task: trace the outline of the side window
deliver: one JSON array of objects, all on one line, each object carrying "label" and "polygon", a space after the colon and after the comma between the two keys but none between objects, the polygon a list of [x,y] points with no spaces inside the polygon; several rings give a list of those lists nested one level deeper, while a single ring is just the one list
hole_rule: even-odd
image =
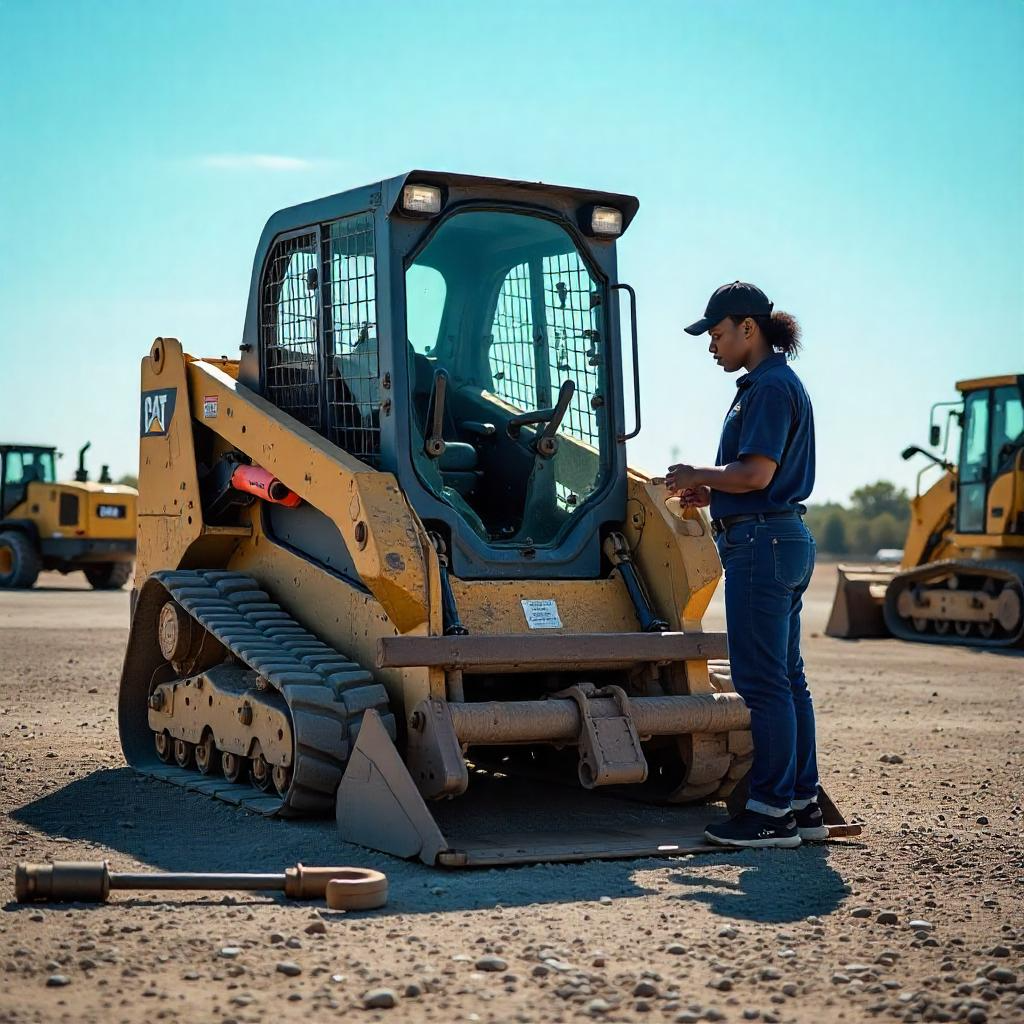
[{"label": "side window", "polygon": [[321,430],[318,347],[317,232],[311,232],[279,241],[272,250],[265,267],[261,291],[260,332],[264,372],[263,379],[266,397],[280,408],[313,429]]},{"label": "side window", "polygon": [[576,251],[569,253],[545,257],[543,261],[544,296],[551,384],[555,396],[564,380],[571,379],[575,385],[575,394],[560,431],[598,447],[598,418],[594,403],[603,369],[604,353],[600,328],[600,290]]},{"label": "side window", "polygon": [[23,470],[22,453],[14,451],[7,453],[5,460],[4,481],[7,484],[21,484],[23,477]]},{"label": "side window", "polygon": [[326,436],[331,441],[370,465],[378,465],[380,453],[380,403],[374,235],[372,214],[360,214],[330,223],[323,228],[322,275],[322,298],[324,314],[324,345],[327,422]]},{"label": "side window", "polygon": [[413,264],[406,273],[406,307],[408,342],[416,353],[423,355],[432,355],[437,344],[446,295],[446,284],[443,276],[437,269],[425,265]]},{"label": "side window", "polygon": [[993,477],[1010,462],[1014,447],[1024,441],[1024,406],[1019,388],[1011,386],[996,388],[993,395],[993,435],[990,471]]},{"label": "side window", "polygon": [[518,409],[525,411],[538,408],[534,329],[533,325],[530,272],[528,263],[522,263],[512,268],[506,276],[499,293],[492,326],[489,359],[494,393]]}]

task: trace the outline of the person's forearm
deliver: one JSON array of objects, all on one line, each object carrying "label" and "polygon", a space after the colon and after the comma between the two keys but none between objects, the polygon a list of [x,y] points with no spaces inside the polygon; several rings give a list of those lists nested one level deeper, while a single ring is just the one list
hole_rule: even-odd
[{"label": "person's forearm", "polygon": [[713,467],[695,467],[695,485],[705,485],[716,491],[733,494],[742,494],[763,489],[767,485],[763,480],[758,466],[739,460],[723,466]]}]

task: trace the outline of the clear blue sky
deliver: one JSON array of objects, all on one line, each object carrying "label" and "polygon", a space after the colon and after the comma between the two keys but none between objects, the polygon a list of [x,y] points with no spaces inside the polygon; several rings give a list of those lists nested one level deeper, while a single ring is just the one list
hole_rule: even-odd
[{"label": "clear blue sky", "polygon": [[236,354],[255,244],[267,216],[282,207],[419,166],[603,188],[639,195],[641,212],[620,244],[620,269],[639,292],[645,428],[629,452],[634,464],[661,471],[674,447],[685,461],[711,462],[733,383],[680,327],[701,313],[712,288],[735,277],[754,281],[803,322],[807,352],[796,364],[816,402],[819,463],[815,500],[844,499],[855,485],[883,476],[909,485],[915,470],[898,459],[904,443],[926,441],[929,404],[952,396],[955,379],[1024,369],[1024,8],[1017,0],[838,2],[447,3],[207,2],[146,3],[0,0],[0,232],[0,436],[60,445],[69,474],[77,445],[91,437],[93,463],[133,472],[137,454],[138,362],[156,335],[176,336],[195,354]]}]

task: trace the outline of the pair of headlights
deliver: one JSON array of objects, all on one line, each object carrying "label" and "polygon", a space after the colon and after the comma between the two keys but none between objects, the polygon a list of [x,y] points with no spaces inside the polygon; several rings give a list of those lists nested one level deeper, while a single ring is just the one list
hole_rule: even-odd
[{"label": "pair of headlights", "polygon": [[[440,213],[442,205],[442,191],[440,187],[422,184],[406,184],[403,189],[402,200],[402,208],[410,213],[432,216]],[[594,236],[616,237],[622,233],[623,216],[619,210],[610,207],[596,206],[590,207],[590,231]]]}]

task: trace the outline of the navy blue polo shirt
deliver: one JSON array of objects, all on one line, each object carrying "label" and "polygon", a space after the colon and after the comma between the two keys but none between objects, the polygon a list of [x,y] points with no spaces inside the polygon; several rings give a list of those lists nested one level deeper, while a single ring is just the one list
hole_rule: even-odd
[{"label": "navy blue polo shirt", "polygon": [[777,463],[777,469],[767,488],[742,494],[733,494],[712,490],[710,513],[713,518],[758,513],[788,511],[805,512],[803,502],[811,493],[815,476],[815,446],[812,405],[805,388],[783,354],[774,353],[738,379],[736,396],[724,422],[716,465],[723,466],[747,454],[764,455]]}]

